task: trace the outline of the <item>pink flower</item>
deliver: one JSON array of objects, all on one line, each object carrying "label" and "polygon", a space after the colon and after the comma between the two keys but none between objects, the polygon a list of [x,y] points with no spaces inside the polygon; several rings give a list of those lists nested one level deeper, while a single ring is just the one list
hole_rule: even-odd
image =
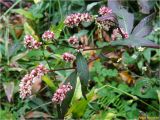
[{"label": "pink flower", "polygon": [[74,25],[78,26],[81,21],[81,14],[79,13],[74,13],[76,14],[72,14],[68,16],[67,16],[64,22],[68,27],[73,27]]},{"label": "pink flower", "polygon": [[31,93],[32,87],[32,83],[33,85],[32,80],[33,78],[28,74],[26,74],[22,79],[19,85],[20,89],[19,88],[20,92],[20,98],[24,99],[25,98],[31,95],[32,91]]},{"label": "pink flower", "polygon": [[38,49],[42,44],[42,43],[37,41],[30,35],[26,35],[24,38],[24,43],[26,48],[31,49]]},{"label": "pink flower", "polygon": [[48,30],[49,31],[45,31],[42,36],[42,39],[47,41],[48,40],[53,40],[55,37],[54,33],[52,31]]},{"label": "pink flower", "polygon": [[[115,30],[114,28],[112,35],[111,36],[112,40],[121,39],[122,38],[122,34],[121,36],[119,29],[117,27]],[[127,32],[126,32],[121,28],[120,28],[122,33],[124,36],[124,38],[128,38],[129,36]]]},{"label": "pink flower", "polygon": [[92,16],[88,13],[81,13],[83,14],[79,13],[74,13],[76,14],[72,14],[68,16],[67,16],[64,22],[68,27],[73,27],[74,25],[77,26],[81,23],[79,22],[88,22],[92,21]]},{"label": "pink flower", "polygon": [[81,16],[81,21],[85,22],[89,22],[92,21],[92,16],[88,13],[82,13]]},{"label": "pink flower", "polygon": [[71,45],[75,45],[79,43],[78,38],[79,37],[73,36],[69,38],[68,41]]},{"label": "pink flower", "polygon": [[19,83],[20,90],[19,88],[20,92],[20,98],[24,99],[32,94],[31,90],[32,92],[32,86],[34,82],[35,79],[41,79],[41,78],[43,75],[48,73],[48,69],[46,69],[42,64],[40,65],[39,65],[34,69],[29,73],[31,74],[26,74],[21,80],[20,85]]},{"label": "pink flower", "polygon": [[100,15],[105,15],[109,13],[112,13],[112,9],[111,9],[107,7],[104,6],[100,8],[98,12]]},{"label": "pink flower", "polygon": [[70,83],[65,84],[67,85],[63,85],[59,87],[56,91],[53,96],[52,101],[56,103],[60,103],[65,99],[67,92],[71,90],[72,89],[72,85],[71,87]]},{"label": "pink flower", "polygon": [[75,60],[76,57],[72,54],[70,53],[68,53],[67,52],[62,55],[64,61],[69,62],[73,62],[71,61]]}]

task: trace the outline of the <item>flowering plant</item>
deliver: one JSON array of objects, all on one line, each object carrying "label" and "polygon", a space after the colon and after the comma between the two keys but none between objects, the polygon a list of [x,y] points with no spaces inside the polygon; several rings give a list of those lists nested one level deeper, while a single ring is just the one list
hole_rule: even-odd
[{"label": "flowering plant", "polygon": [[[25,51],[24,53],[11,58],[11,60],[7,58],[8,62],[7,65],[13,68],[17,68],[23,74],[18,77],[19,91],[18,89],[20,99],[18,100],[30,105],[30,101],[39,104],[40,108],[43,108],[48,114],[43,114],[44,116],[51,117],[53,116],[48,116],[52,110],[54,118],[62,119],[67,118],[86,118],[97,119],[96,115],[102,115],[103,112],[97,113],[97,111],[107,110],[107,115],[105,118],[109,119],[110,112],[116,118],[134,119],[134,117],[127,111],[133,111],[130,113],[140,113],[140,110],[144,110],[137,105],[138,103],[142,103],[157,113],[157,107],[153,104],[151,105],[142,99],[153,99],[153,103],[156,98],[154,91],[147,86],[143,86],[139,79],[142,79],[145,75],[149,77],[158,74],[151,70],[152,68],[149,64],[157,58],[157,51],[160,47],[152,38],[150,41],[148,35],[153,32],[153,27],[150,23],[156,17],[156,13],[154,12],[138,21],[130,9],[125,9],[125,7],[116,0],[114,1],[108,0],[107,6],[104,6],[103,2],[93,2],[87,6],[87,10],[79,11],[74,11],[67,13],[62,9],[60,7],[61,18],[55,19],[57,16],[48,15],[48,11],[51,12],[52,10],[46,2],[40,2],[35,5],[37,7],[32,6],[29,10],[15,9],[14,12],[24,16],[22,23],[24,30],[22,46],[20,51]],[[45,108],[42,103],[47,100],[52,106]],[[157,84],[154,79],[152,85],[156,85],[153,89],[157,88]],[[42,11],[43,14],[35,14],[35,11]],[[36,24],[39,23],[39,24],[32,28],[30,24]],[[31,108],[35,110],[34,106],[31,102]],[[24,117],[32,115],[28,113],[24,115]],[[59,0],[58,5],[61,6],[61,2]],[[45,7],[40,9],[39,7],[44,5]],[[4,72],[1,66],[0,72]],[[42,97],[43,101],[38,98]],[[55,8],[57,3],[55,1]],[[5,47],[8,46],[6,42]],[[24,70],[19,68],[26,68]],[[148,89],[149,93],[146,92]],[[92,116],[92,111],[94,115]]]}]

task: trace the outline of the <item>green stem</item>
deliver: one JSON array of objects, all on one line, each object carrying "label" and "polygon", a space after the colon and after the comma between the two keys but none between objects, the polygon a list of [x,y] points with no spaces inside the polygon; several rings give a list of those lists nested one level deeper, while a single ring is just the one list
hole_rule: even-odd
[{"label": "green stem", "polygon": [[61,17],[61,22],[62,20],[62,12],[61,7],[60,0],[58,0],[59,9]]},{"label": "green stem", "polygon": [[57,104],[57,108],[58,116],[59,119],[62,119],[62,112],[61,114],[60,104]]},{"label": "green stem", "polygon": [[158,112],[160,111],[154,107],[151,105],[150,105],[137,97],[124,91],[112,86],[107,84],[107,85],[104,86],[98,89],[97,92],[106,87],[109,87],[116,90],[121,92],[131,97],[135,100],[137,100],[146,105]]},{"label": "green stem", "polygon": [[13,8],[22,0],[19,0],[13,4],[4,14],[0,17],[1,20],[3,17],[4,16]]},{"label": "green stem", "polygon": [[43,104],[39,106],[38,106],[31,110],[31,111],[35,111],[34,110],[39,108],[40,107],[47,105],[52,103],[53,102],[48,102]]},{"label": "green stem", "polygon": [[50,70],[51,70],[51,68],[47,59],[44,53],[44,47],[42,45],[42,53],[44,58],[48,65]]}]

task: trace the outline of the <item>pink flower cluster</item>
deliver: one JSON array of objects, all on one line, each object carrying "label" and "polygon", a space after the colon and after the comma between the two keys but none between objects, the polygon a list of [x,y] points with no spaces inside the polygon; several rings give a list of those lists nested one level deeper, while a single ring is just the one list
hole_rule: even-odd
[{"label": "pink flower cluster", "polygon": [[72,54],[67,52],[62,55],[64,61],[69,62],[70,62],[74,61],[76,57]]},{"label": "pink flower cluster", "polygon": [[46,41],[49,40],[53,40],[55,37],[54,33],[52,31],[48,30],[49,31],[45,31],[42,36],[42,39]]},{"label": "pink flower cluster", "polygon": [[26,35],[24,38],[24,43],[26,48],[31,49],[38,49],[42,44],[42,42],[39,42],[34,39],[31,35]]},{"label": "pink flower cluster", "polygon": [[[121,36],[119,29],[117,27],[115,30],[114,28],[112,35],[111,36],[112,40],[122,39],[120,38],[122,38],[122,34]],[[121,27],[120,29],[121,31],[124,36],[124,38],[128,38],[129,36],[127,32],[125,32]]]},{"label": "pink flower cluster", "polygon": [[70,83],[65,84],[67,85],[63,85],[59,87],[56,91],[53,96],[52,101],[56,103],[60,103],[65,99],[67,92],[71,90],[72,89],[72,85],[71,87]]},{"label": "pink flower cluster", "polygon": [[103,16],[104,15],[109,14],[107,13],[112,13],[112,9],[111,9],[107,7],[104,6],[100,8],[98,12],[99,14]]},{"label": "pink flower cluster", "polygon": [[78,36],[77,38],[74,34],[74,36],[71,36],[68,40],[68,41],[71,45],[75,45],[79,43],[78,38]]},{"label": "pink flower cluster", "polygon": [[89,13],[82,13],[81,16],[81,21],[84,22],[88,22],[92,21],[93,18],[92,17]]},{"label": "pink flower cluster", "polygon": [[75,13],[73,14],[72,14],[66,17],[65,21],[63,22],[69,27],[73,27],[74,25],[78,26],[80,23],[81,22],[88,22],[92,21],[92,16],[90,14],[86,13],[81,13],[83,14],[79,13]]},{"label": "pink flower cluster", "polygon": [[19,88],[20,92],[20,98],[24,99],[32,94],[32,90],[31,92],[32,88],[32,86],[34,82],[35,79],[41,79],[41,78],[44,74],[48,73],[48,69],[46,69],[42,64],[40,65],[39,65],[34,69],[29,73],[31,74],[26,74],[21,80],[20,85],[19,83],[20,90]]}]

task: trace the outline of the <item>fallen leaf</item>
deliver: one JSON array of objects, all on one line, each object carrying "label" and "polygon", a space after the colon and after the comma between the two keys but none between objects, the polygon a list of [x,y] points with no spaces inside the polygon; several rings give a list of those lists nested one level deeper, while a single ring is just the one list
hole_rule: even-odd
[{"label": "fallen leaf", "polygon": [[41,84],[42,80],[40,78],[36,77],[34,78],[34,82],[32,86],[32,93],[37,93],[41,88]]},{"label": "fallen leaf", "polygon": [[14,82],[10,82],[8,83],[3,83],[4,90],[6,95],[9,102],[11,102],[13,96],[14,86]]},{"label": "fallen leaf", "polygon": [[103,38],[106,40],[104,41],[110,42],[111,40],[108,34],[103,30],[102,33],[103,31]]},{"label": "fallen leaf", "polygon": [[128,85],[132,85],[136,82],[135,81],[132,76],[127,72],[129,71],[123,71],[119,73],[120,76],[122,80],[128,84]]},{"label": "fallen leaf", "polygon": [[42,118],[40,117],[44,118],[47,118],[52,117],[46,113],[37,111],[32,111],[30,112],[25,115],[25,118]]}]

